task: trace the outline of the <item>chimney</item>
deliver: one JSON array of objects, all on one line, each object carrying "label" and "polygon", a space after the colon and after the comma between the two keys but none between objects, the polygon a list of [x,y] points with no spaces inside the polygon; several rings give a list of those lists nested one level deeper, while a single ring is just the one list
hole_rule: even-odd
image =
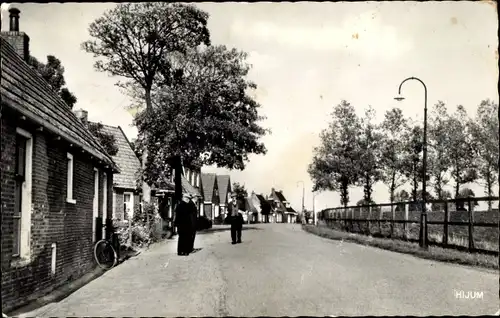
[{"label": "chimney", "polygon": [[29,37],[23,32],[19,32],[19,17],[20,9],[14,8],[9,9],[10,17],[10,27],[9,31],[4,32],[4,31],[1,32],[2,36],[16,51],[27,63],[30,57],[29,52]]},{"label": "chimney", "polygon": [[88,124],[88,111],[87,111],[83,109],[77,109],[79,110],[74,110],[74,113],[78,119],[80,119],[83,124],[86,125]]}]

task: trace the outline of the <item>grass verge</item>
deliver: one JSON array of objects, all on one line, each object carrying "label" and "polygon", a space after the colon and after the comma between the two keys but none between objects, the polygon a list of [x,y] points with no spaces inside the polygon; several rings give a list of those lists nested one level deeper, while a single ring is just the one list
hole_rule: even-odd
[{"label": "grass verge", "polygon": [[359,234],[349,233],[332,229],[325,226],[303,225],[303,229],[308,232],[328,239],[345,241],[370,246],[401,253],[410,254],[421,258],[458,264],[467,265],[491,269],[499,269],[499,263],[498,256],[488,255],[476,253],[469,253],[435,246],[431,246],[426,250],[421,249],[418,244],[400,240],[395,240],[380,238],[376,238]]}]

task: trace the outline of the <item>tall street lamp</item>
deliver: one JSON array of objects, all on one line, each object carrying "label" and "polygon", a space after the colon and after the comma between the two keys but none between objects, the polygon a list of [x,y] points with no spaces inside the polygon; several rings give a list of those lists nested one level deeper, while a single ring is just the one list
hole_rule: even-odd
[{"label": "tall street lamp", "polygon": [[404,83],[409,80],[415,80],[419,82],[423,85],[424,89],[425,98],[424,99],[424,115],[423,148],[423,175],[422,208],[420,224],[420,246],[423,248],[427,248],[427,210],[426,212],[427,194],[426,190],[427,174],[426,168],[427,160],[427,88],[423,81],[415,77],[409,77],[401,82],[400,87],[399,85],[398,96],[394,98],[398,101],[401,101],[405,98],[401,96],[401,88]]},{"label": "tall street lamp", "polygon": [[317,192],[315,191],[311,192],[313,193],[313,221],[314,225],[317,225],[317,216],[315,208],[315,198],[317,194]]}]

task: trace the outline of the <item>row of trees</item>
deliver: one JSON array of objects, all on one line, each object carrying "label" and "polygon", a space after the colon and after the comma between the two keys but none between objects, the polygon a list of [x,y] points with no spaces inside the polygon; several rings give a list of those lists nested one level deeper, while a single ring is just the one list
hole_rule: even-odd
[{"label": "row of trees", "polygon": [[88,30],[92,39],[82,43],[82,48],[96,58],[95,69],[119,77],[122,81],[117,83],[132,100],[131,106],[140,109],[134,122],[139,132],[135,150],[142,155],[142,185],[144,202],[149,202],[149,186],[162,184],[170,172],[169,166],[175,168],[175,198],[181,199],[181,165],[191,166],[212,165],[234,169],[244,169],[249,153],[266,154],[266,149],[260,138],[266,134],[267,130],[258,125],[262,118],[258,113],[259,105],[248,93],[257,86],[246,78],[251,67],[246,62],[247,54],[223,45],[212,45],[207,26],[209,15],[193,5],[161,2],[119,4],[91,23]]},{"label": "row of trees", "polygon": [[[374,204],[372,197],[374,183],[383,182],[389,188],[389,199],[391,203],[406,200],[417,201],[422,198],[422,191],[419,187],[423,180],[422,154],[423,150],[423,129],[421,124],[405,117],[401,109],[394,108],[386,112],[382,123],[374,123],[375,110],[369,106],[362,118],[357,117],[354,106],[343,100],[332,112],[332,120],[328,128],[322,131],[320,147],[315,147],[313,161],[309,166],[308,171],[314,183],[314,190],[330,190],[340,192],[342,206],[347,206],[349,202],[349,188],[355,186],[362,186],[364,191],[363,200],[357,204]],[[428,123],[428,148],[427,179],[434,193],[427,191],[427,199],[437,199],[458,198],[474,194],[469,189],[462,187],[467,183],[479,181],[484,185],[486,196],[493,196],[493,187],[498,181],[499,135],[498,104],[487,99],[479,104],[475,118],[470,118],[463,106],[459,105],[453,113],[449,114],[446,105],[440,101],[433,107]],[[410,192],[398,191],[406,182],[412,187]],[[453,194],[445,190],[445,185],[453,184]]]}]

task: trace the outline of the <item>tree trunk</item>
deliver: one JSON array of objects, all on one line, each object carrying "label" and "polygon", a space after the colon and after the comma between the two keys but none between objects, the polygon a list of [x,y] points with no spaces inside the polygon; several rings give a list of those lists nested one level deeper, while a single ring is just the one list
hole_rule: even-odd
[{"label": "tree trunk", "polygon": [[[151,201],[151,189],[149,185],[143,177],[142,188],[143,206],[143,210],[146,214],[147,229],[149,230],[150,225],[149,218],[149,213],[148,213],[146,207]],[[147,142],[148,135],[147,130],[144,135],[144,144],[142,156],[142,168],[144,172],[146,169],[146,165],[148,158],[148,152],[147,145],[146,140]],[[147,88],[145,92],[146,106],[146,114],[152,110],[151,95],[151,90]]]}]

